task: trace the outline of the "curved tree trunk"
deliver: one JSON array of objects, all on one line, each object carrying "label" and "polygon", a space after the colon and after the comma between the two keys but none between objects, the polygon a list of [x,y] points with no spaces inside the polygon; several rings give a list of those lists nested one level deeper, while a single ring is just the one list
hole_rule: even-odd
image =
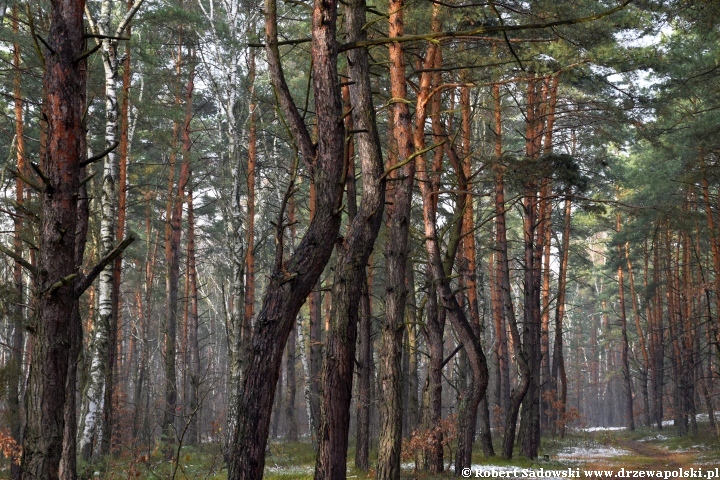
[{"label": "curved tree trunk", "polygon": [[313,83],[319,142],[315,148],[299,112],[292,100],[280,65],[277,35],[276,4],[274,0],[266,0],[266,40],[269,72],[290,129],[306,162],[313,162],[311,166],[317,190],[317,203],[316,214],[292,256],[285,262],[283,258],[282,231],[283,217],[279,223],[275,261],[261,308],[253,330],[252,343],[243,372],[237,412],[238,417],[230,459],[229,480],[262,478],[270,417],[270,407],[273,403],[284,348],[301,306],[321,275],[336,242],[341,216],[344,134],[342,124],[338,121],[342,116],[341,100],[337,85],[336,5],[317,2],[314,7],[312,35]]},{"label": "curved tree trunk", "polygon": [[[350,81],[349,93],[352,110],[352,124],[357,130],[355,137],[362,174],[362,196],[359,208],[355,214],[354,188],[349,188],[350,223],[344,241],[338,247],[332,293],[331,325],[327,338],[323,369],[322,420],[319,433],[319,449],[315,473],[316,480],[346,479],[346,463],[358,317],[360,312],[357,307],[366,278],[365,268],[381,225],[385,199],[384,169],[372,98],[369,71],[369,61],[367,49],[361,48],[348,51],[348,66]],[[349,41],[363,41],[366,37],[363,27],[366,22],[366,0],[355,0],[346,5],[345,17]],[[352,161],[348,157],[347,164],[351,167]],[[354,175],[354,169],[350,170],[348,175]]]},{"label": "curved tree trunk", "polygon": [[504,191],[504,167],[499,164],[496,168],[495,193],[496,223],[496,237],[498,261],[497,272],[497,282],[500,287],[500,300],[503,314],[508,323],[510,333],[516,361],[520,370],[520,381],[509,396],[505,416],[503,439],[503,457],[508,459],[512,457],[516,434],[518,417],[521,405],[528,388],[530,375],[526,354],[523,348],[512,301],[509,268]]},{"label": "curved tree trunk", "polygon": [[[478,338],[459,304],[450,284],[447,272],[440,254],[434,207],[434,194],[428,174],[424,154],[416,154],[415,162],[423,201],[423,213],[425,240],[428,264],[439,293],[442,305],[447,311],[454,329],[468,356],[473,374],[472,389],[464,394],[463,401],[467,402],[468,415],[467,424],[458,426],[458,450],[455,467],[456,473],[470,466],[473,440],[475,414],[488,385],[488,374],[486,360]],[[429,98],[428,94],[429,80],[426,85],[421,82],[416,111],[416,126],[424,123],[426,105]],[[416,127],[414,140],[416,149],[421,153],[424,148],[423,131]],[[458,175],[462,175],[462,166],[456,159],[454,163]],[[447,264],[452,264],[456,255],[452,252],[447,255]],[[464,208],[464,199],[461,195],[458,209]],[[429,48],[428,58],[435,54]]]}]

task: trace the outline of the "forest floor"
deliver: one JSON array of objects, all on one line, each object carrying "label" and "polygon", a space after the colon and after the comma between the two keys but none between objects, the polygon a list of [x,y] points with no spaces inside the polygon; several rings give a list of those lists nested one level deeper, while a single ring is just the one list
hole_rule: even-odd
[{"label": "forest floor", "polygon": [[[484,458],[477,444],[469,478],[535,478],[554,479],[577,478],[626,478],[659,477],[668,480],[675,478],[703,478],[707,480],[720,480],[720,444],[707,423],[699,423],[699,434],[680,437],[674,427],[668,426],[661,430],[642,427],[632,432],[618,429],[591,429],[592,431],[570,431],[564,439],[543,437],[539,459],[532,461],[521,457],[505,460],[498,457]],[[214,444],[206,444],[196,447],[182,447],[171,461],[166,460],[160,447],[149,453],[127,452],[109,460],[104,467],[83,465],[78,466],[89,478],[118,479],[132,478],[161,480],[188,479],[223,480],[227,475],[219,446]],[[268,480],[308,480],[313,478],[315,456],[311,444],[302,442],[292,443],[272,439],[269,444],[264,478]],[[431,474],[415,470],[413,460],[404,460],[402,480],[433,480],[455,478],[452,468],[442,474]],[[351,447],[348,464],[348,479],[366,480],[375,478],[373,470],[367,473],[356,470],[353,465],[354,451]],[[0,479],[7,471],[7,461],[0,456]],[[450,452],[446,450],[446,458],[450,458]]]}]

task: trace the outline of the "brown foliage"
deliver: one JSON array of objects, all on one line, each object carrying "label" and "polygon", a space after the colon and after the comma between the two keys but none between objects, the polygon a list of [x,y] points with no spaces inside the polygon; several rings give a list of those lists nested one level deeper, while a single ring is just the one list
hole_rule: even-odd
[{"label": "brown foliage", "polygon": [[414,460],[415,464],[415,470],[418,470],[419,465],[424,458],[430,458],[436,438],[440,437],[442,447],[448,449],[450,454],[448,458],[452,458],[451,445],[456,436],[458,424],[457,415],[453,414],[441,420],[436,426],[429,428],[423,428],[419,427],[413,430],[409,439],[404,440],[402,444],[401,458],[405,461]]},{"label": "brown foliage", "polygon": [[0,430],[0,450],[5,457],[12,460],[15,464],[19,465],[21,460],[22,450],[22,446],[18,444],[7,429]]},{"label": "brown foliage", "polygon": [[562,429],[562,427],[580,420],[581,416],[577,408],[571,407],[567,408],[561,398],[558,398],[557,392],[551,391],[545,391],[543,394],[543,399],[547,408],[545,414],[552,418],[555,417],[557,422],[557,426]]}]

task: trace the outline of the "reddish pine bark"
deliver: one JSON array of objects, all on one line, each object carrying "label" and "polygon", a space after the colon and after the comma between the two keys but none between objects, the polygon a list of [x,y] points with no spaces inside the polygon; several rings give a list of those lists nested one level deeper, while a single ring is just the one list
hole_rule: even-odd
[{"label": "reddish pine bark", "polygon": [[647,426],[651,426],[648,388],[648,373],[650,366],[650,357],[648,352],[646,338],[641,325],[640,311],[635,286],[635,281],[632,263],[631,261],[629,243],[625,244],[625,257],[627,264],[630,288],[631,302],[636,331],[638,336],[643,361],[640,367],[641,380],[640,378],[643,400],[643,424]]},{"label": "reddish pine bark", "polygon": [[[172,189],[172,208],[170,216],[169,229],[170,234],[166,239],[166,245],[165,252],[168,271],[166,277],[166,321],[164,334],[165,338],[165,398],[163,426],[163,434],[167,442],[175,442],[175,431],[172,427],[175,423],[177,402],[176,347],[178,298],[179,280],[179,253],[182,230],[183,203],[185,202],[185,193],[190,177],[190,156],[191,152],[190,123],[192,116],[192,98],[194,87],[194,67],[191,63],[188,81],[185,90],[185,118],[181,127],[183,160],[180,169],[177,187]],[[166,236],[169,231],[166,225]]]},{"label": "reddish pine bark", "polygon": [[26,395],[27,421],[23,444],[22,478],[36,480],[57,479],[63,444],[65,403],[68,396],[66,384],[69,360],[68,347],[72,341],[72,311],[76,304],[75,289],[78,271],[75,258],[78,196],[82,160],[85,154],[85,134],[83,126],[85,85],[85,60],[77,61],[85,47],[83,21],[84,2],[80,0],[64,0],[51,3],[50,22],[47,43],[54,53],[46,55],[45,61],[43,113],[47,123],[47,143],[39,165],[47,179],[40,197],[42,212],[36,280],[37,284],[36,315],[31,324],[33,351]]},{"label": "reddish pine bark", "polygon": [[[13,270],[13,283],[16,293],[13,323],[11,359],[6,366],[13,377],[9,378],[8,405],[8,416],[10,432],[17,443],[21,442],[21,424],[20,403],[22,375],[22,365],[24,334],[23,322],[25,314],[24,303],[23,265],[16,259]],[[18,42],[13,42],[13,67],[14,71],[13,84],[17,170],[21,175],[25,175],[25,153],[23,103],[21,87],[20,54],[20,46]],[[22,206],[24,202],[24,182],[18,177],[15,184],[16,192],[15,198],[17,205],[14,219],[14,235],[13,248],[16,255],[21,257],[23,252],[21,235],[23,228],[23,219]],[[18,4],[14,3],[12,13],[12,22],[13,34],[17,37],[19,29],[18,14]],[[21,473],[20,466],[11,461],[11,476],[12,480],[19,480]]]},{"label": "reddish pine bark", "polygon": [[[381,390],[379,394],[384,400],[380,405],[380,432],[377,475],[378,480],[394,480],[399,478],[402,428],[402,395],[401,374],[402,342],[404,330],[404,318],[407,296],[406,277],[411,201],[414,178],[414,162],[408,160],[414,151],[410,111],[405,100],[407,96],[404,50],[401,43],[391,43],[389,47],[391,96],[395,101],[392,106],[393,128],[392,142],[396,148],[397,162],[392,165],[393,170],[388,179],[392,186],[391,203],[387,209],[387,224],[389,235],[386,247],[387,273],[385,292],[386,313],[381,325],[381,339],[380,370]],[[399,37],[404,34],[405,0],[391,0],[388,5],[389,17],[389,37]],[[393,168],[404,163],[403,167]]]}]

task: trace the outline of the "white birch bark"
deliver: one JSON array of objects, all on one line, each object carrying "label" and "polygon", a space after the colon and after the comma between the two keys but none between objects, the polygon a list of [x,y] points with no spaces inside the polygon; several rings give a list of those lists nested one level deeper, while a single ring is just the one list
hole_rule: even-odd
[{"label": "white birch bark", "polygon": [[[144,0],[137,0],[127,13],[114,32],[111,29],[111,21],[114,4],[114,0],[103,0],[97,23],[86,5],[86,15],[93,35],[105,37],[100,40],[105,79],[105,105],[106,115],[105,138],[105,149],[109,150],[104,159],[100,205],[101,211],[100,234],[101,246],[104,252],[109,252],[115,247],[115,224],[118,199],[115,186],[116,182],[116,148],[118,126],[117,77],[119,63],[117,56],[118,39]],[[88,383],[82,399],[81,416],[80,451],[84,459],[88,460],[93,455],[93,439],[98,436],[96,445],[101,444],[99,425],[104,406],[105,375],[108,367],[107,363],[110,329],[114,328],[113,307],[113,281],[112,264],[108,264],[100,274],[98,280],[98,318],[95,324]]]}]

